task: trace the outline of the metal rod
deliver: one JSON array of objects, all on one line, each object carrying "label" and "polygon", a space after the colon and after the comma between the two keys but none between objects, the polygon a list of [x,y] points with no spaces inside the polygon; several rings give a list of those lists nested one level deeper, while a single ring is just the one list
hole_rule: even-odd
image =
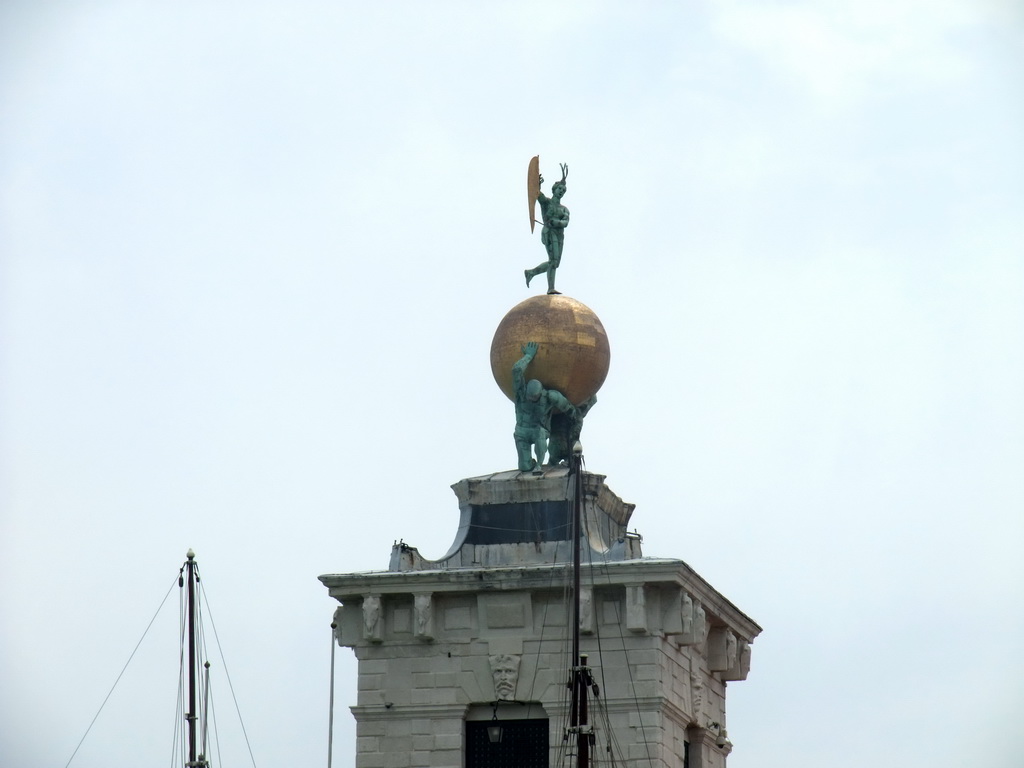
[{"label": "metal rod", "polygon": [[331,628],[331,655],[330,678],[329,730],[328,739],[328,751],[327,768],[331,768],[332,764],[333,738],[335,678],[335,636],[337,625],[332,621]]},{"label": "metal rod", "polygon": [[204,664],[204,689],[202,705],[203,709],[203,713],[201,721],[202,725],[202,736],[200,754],[204,761],[207,759],[208,751],[207,747],[209,719],[208,715],[209,703],[210,664],[207,660]]},{"label": "metal rod", "polygon": [[582,653],[579,658],[580,704],[580,730],[578,746],[578,768],[588,768],[590,761],[590,743],[591,733],[588,727],[588,712],[587,691],[590,681],[590,674],[587,665],[587,655]]}]

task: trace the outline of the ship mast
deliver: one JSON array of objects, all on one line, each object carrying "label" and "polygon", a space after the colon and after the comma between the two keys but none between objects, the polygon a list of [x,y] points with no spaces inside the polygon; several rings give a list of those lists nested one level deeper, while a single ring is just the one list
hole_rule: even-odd
[{"label": "ship mast", "polygon": [[197,712],[197,677],[198,667],[196,657],[198,634],[196,615],[198,568],[193,550],[189,549],[184,567],[185,575],[184,579],[187,583],[186,600],[188,648],[188,709],[184,716],[188,727],[188,758],[185,764],[186,768],[204,768],[209,765],[205,758],[205,731],[203,735],[203,752],[197,755],[197,734],[200,724]]},{"label": "ship mast", "polygon": [[572,448],[573,502],[572,509],[573,579],[572,650],[572,674],[569,686],[571,690],[570,724],[569,733],[575,736],[577,749],[577,768],[590,768],[590,748],[594,741],[593,729],[588,723],[587,695],[592,679],[587,663],[587,654],[580,654],[580,582],[583,484],[582,467],[582,445],[577,441]]}]

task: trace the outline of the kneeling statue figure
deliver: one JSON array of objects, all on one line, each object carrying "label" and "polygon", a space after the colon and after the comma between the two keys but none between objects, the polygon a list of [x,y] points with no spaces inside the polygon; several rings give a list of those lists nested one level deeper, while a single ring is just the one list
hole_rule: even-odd
[{"label": "kneeling statue figure", "polygon": [[[522,347],[523,357],[514,364],[512,369],[516,414],[514,437],[518,455],[518,469],[523,472],[532,471],[539,475],[547,452],[551,428],[551,417],[553,411],[569,414],[573,419],[577,418],[576,408],[560,393],[555,390],[546,390],[538,379],[526,381],[525,370],[536,355],[538,347],[537,342],[529,342]],[[531,448],[535,456],[531,457]]]}]

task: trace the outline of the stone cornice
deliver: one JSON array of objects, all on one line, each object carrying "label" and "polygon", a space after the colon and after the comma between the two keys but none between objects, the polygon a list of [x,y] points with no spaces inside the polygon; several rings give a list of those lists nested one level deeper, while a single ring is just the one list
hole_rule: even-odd
[{"label": "stone cornice", "polygon": [[360,721],[379,720],[389,720],[397,718],[451,718],[464,719],[469,706],[465,704],[451,705],[395,705],[389,706],[376,704],[374,705],[355,705],[348,707],[355,718]]},{"label": "stone cornice", "polygon": [[[360,600],[366,595],[407,595],[429,593],[472,593],[510,591],[536,591],[562,588],[568,575],[568,564],[559,563],[552,565],[523,565],[512,567],[464,568],[418,571],[388,571],[322,575],[318,578],[329,590],[331,596],[343,603]],[[706,611],[732,628],[747,641],[753,640],[762,630],[757,624],[714,588],[685,562],[677,559],[644,558],[583,565],[583,580],[592,584],[597,589],[620,586],[675,585],[686,591],[702,603]]]}]

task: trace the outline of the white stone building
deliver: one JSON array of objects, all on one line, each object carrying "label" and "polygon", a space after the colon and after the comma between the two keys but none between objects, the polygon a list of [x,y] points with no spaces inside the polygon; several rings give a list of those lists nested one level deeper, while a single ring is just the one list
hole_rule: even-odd
[{"label": "white stone building", "polygon": [[[514,472],[464,480],[454,485],[462,516],[452,549],[438,561],[426,560],[410,545],[395,544],[388,571],[320,576],[321,581],[341,604],[335,618],[338,644],[352,648],[358,659],[356,768],[526,768],[571,765],[573,742],[565,739],[570,661],[571,482],[566,468],[546,467],[542,475]],[[626,532],[633,509],[608,488],[602,475],[584,474],[580,643],[600,692],[588,704],[595,736],[593,764],[696,768],[722,768],[732,747],[726,729],[726,684],[747,678],[751,645],[761,628],[681,560],[642,558],[639,536]]]}]

